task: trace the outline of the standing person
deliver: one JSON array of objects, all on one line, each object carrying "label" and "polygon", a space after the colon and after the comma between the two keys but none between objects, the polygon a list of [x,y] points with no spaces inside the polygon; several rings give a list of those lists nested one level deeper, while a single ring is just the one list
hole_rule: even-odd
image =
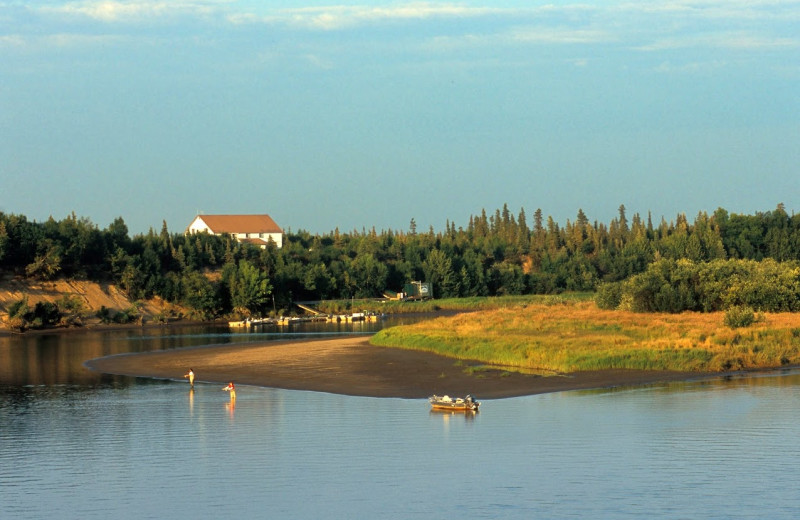
[{"label": "standing person", "polygon": [[195,375],[192,369],[190,368],[188,372],[184,376],[184,378],[188,378],[191,387],[193,388]]},{"label": "standing person", "polygon": [[228,391],[230,392],[230,396],[232,401],[236,399],[236,395],[234,383],[233,382],[229,382],[227,386],[222,389],[224,391]]}]

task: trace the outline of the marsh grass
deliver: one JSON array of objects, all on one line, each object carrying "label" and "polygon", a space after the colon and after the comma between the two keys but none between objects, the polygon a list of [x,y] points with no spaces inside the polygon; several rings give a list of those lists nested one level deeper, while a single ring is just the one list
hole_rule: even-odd
[{"label": "marsh grass", "polygon": [[763,321],[746,328],[732,329],[725,325],[724,313],[650,314],[598,309],[591,301],[576,299],[555,306],[547,302],[526,300],[523,304],[509,305],[382,330],[372,338],[372,344],[428,351],[463,360],[473,360],[518,370],[541,370],[559,373],[592,370],[625,369],[692,371],[718,371],[777,367],[800,364],[800,314],[767,314]]}]

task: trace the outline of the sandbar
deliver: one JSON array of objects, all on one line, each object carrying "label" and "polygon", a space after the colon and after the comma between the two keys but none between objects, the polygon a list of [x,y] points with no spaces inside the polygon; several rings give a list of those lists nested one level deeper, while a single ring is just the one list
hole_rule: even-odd
[{"label": "sandbar", "polygon": [[479,398],[495,399],[571,390],[620,387],[700,378],[705,374],[681,372],[633,370],[607,370],[543,376],[485,367],[479,362],[461,361],[426,352],[369,345],[369,336],[347,336],[342,338],[318,340],[278,341],[255,344],[203,346],[145,353],[116,355],[87,361],[86,366],[101,373],[178,380],[191,368],[196,373],[196,382],[225,383],[232,381],[236,384],[323,392],[356,396],[411,398],[422,398],[435,394],[462,395],[471,394]]}]

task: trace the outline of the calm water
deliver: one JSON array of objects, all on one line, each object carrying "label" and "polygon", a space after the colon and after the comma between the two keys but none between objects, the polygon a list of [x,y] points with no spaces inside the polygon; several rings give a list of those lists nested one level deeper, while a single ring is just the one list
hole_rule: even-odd
[{"label": "calm water", "polygon": [[[11,518],[348,518],[426,519],[437,518],[796,518],[800,517],[800,373],[796,372],[606,391],[572,392],[482,402],[482,412],[472,416],[431,413],[425,400],[380,399],[240,386],[234,407],[220,385],[199,384],[192,393],[186,383],[104,376],[84,370],[81,359],[112,353],[248,340],[254,337],[200,329],[177,335],[162,331],[0,338],[0,519]],[[29,364],[25,379],[17,372]]]}]

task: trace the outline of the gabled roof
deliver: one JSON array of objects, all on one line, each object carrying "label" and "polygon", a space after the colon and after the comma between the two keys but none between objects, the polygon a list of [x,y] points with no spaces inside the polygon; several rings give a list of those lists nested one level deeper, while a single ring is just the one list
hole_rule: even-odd
[{"label": "gabled roof", "polygon": [[262,215],[198,215],[198,218],[202,220],[214,233],[282,233],[282,230],[269,215],[264,214]]}]

